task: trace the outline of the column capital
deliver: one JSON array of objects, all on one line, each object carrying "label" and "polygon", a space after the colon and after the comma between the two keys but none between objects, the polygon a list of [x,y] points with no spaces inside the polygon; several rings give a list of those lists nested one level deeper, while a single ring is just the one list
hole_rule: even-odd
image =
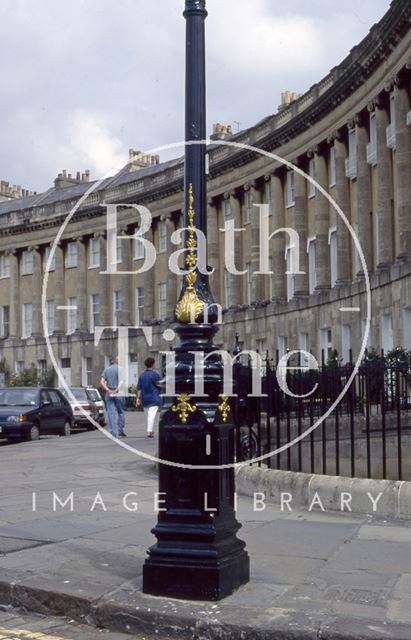
[{"label": "column capital", "polygon": [[247,182],[243,185],[243,186],[244,191],[247,191],[253,188],[254,189],[258,188],[257,187],[257,182],[256,180],[252,180]]},{"label": "column capital", "polygon": [[344,128],[339,128],[331,132],[327,138],[327,143],[330,145],[334,143],[336,142],[334,141],[342,142],[344,139],[344,132],[345,134]]},{"label": "column capital", "polygon": [[106,233],[103,231],[97,231],[93,234],[93,238],[95,239],[99,239],[104,238],[106,237]]},{"label": "column capital", "polygon": [[27,250],[31,252],[38,252],[40,247],[38,246],[40,245],[31,245],[27,247]]},{"label": "column capital", "polygon": [[18,251],[16,250],[18,249],[14,248],[12,249],[8,249],[3,253],[7,256],[17,256]]},{"label": "column capital", "polygon": [[210,207],[216,207],[216,200],[215,196],[209,196],[207,201],[207,205]]},{"label": "column capital", "polygon": [[272,178],[275,174],[275,171],[268,173],[264,175],[264,178],[263,178],[266,183],[270,182]]}]

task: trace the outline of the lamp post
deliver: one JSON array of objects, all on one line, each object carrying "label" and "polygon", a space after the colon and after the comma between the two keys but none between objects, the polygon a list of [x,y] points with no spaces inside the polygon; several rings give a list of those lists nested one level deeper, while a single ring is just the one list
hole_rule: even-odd
[{"label": "lamp post", "polygon": [[[177,323],[174,327],[181,344],[176,348],[175,377],[176,397],[169,403],[160,420],[159,457],[173,464],[159,464],[159,493],[163,498],[157,524],[152,531],[157,538],[156,544],[150,548],[143,569],[143,591],[148,594],[199,600],[220,600],[249,580],[249,558],[244,543],[235,536],[241,525],[236,521],[234,494],[234,470],[225,466],[234,462],[234,428],[229,400],[223,393],[223,367],[211,341],[217,332],[217,315],[207,277],[197,270],[196,229],[206,234],[207,207],[205,161],[205,144],[187,144],[185,156],[184,209],[187,253],[186,264],[190,271],[185,276],[175,314]],[[184,15],[186,22],[186,142],[204,140],[206,136],[205,77],[205,0],[186,0]],[[194,371],[194,352],[211,354],[204,363],[204,396],[195,396]]]}]

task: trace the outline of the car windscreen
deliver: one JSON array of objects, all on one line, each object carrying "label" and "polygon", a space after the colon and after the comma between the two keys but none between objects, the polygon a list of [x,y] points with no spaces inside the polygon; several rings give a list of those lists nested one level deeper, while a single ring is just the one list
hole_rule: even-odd
[{"label": "car windscreen", "polygon": [[0,389],[0,406],[34,406],[38,405],[38,401],[39,393],[38,389],[30,389],[14,388],[12,389]]},{"label": "car windscreen", "polygon": [[93,400],[93,401],[97,402],[101,400],[101,398],[98,393],[97,390],[93,389],[88,389],[88,392]]},{"label": "car windscreen", "polygon": [[69,401],[72,401],[72,396],[74,396],[75,400],[79,401],[80,402],[89,402],[89,398],[87,394],[86,389],[82,388],[71,388],[70,390],[70,394],[64,389],[61,390],[62,392]]}]

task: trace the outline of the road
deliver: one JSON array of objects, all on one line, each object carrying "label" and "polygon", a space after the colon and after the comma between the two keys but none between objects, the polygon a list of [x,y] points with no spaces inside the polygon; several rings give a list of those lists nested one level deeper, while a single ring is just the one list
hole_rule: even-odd
[{"label": "road", "polygon": [[[0,610],[0,640],[116,640],[146,640],[143,635],[127,635],[120,633],[115,633],[67,620],[62,618],[50,617],[32,614],[22,611],[8,609],[4,611]],[[160,636],[157,640],[162,640]]]}]

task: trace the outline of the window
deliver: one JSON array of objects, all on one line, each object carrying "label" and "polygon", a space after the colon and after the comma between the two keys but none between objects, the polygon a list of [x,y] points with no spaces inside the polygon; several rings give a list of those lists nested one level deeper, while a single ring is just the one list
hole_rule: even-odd
[{"label": "window", "polygon": [[294,285],[293,262],[293,258],[294,248],[289,245],[285,249],[286,271],[286,279],[287,297],[287,301],[290,301],[294,296]]},{"label": "window", "polygon": [[294,172],[293,170],[289,170],[288,172],[287,170],[287,178],[286,182],[287,190],[287,207],[290,207],[294,205],[295,201],[294,177]]},{"label": "window", "polygon": [[22,361],[20,360],[15,362],[15,372],[17,375],[21,374],[24,369],[24,360]]},{"label": "window", "polygon": [[328,239],[330,250],[330,271],[331,287],[335,287],[337,280],[337,235],[336,228],[334,227],[329,230],[329,241]]},{"label": "window", "polygon": [[356,128],[351,128],[348,133],[348,157],[345,162],[346,176],[351,179],[356,178],[357,174],[357,143]]},{"label": "window", "polygon": [[115,238],[115,251],[114,255],[116,256],[116,261],[115,259],[116,264],[120,264],[121,263],[123,258],[122,249],[122,238],[123,237],[114,235],[113,238]]},{"label": "window", "polygon": [[[300,332],[298,338],[298,347],[299,351],[303,351],[309,353],[309,334],[305,332]],[[306,367],[310,364],[307,355],[300,354],[300,364],[302,367]]]},{"label": "window", "polygon": [[247,295],[247,304],[251,304],[252,300],[253,290],[252,274],[252,270],[251,263],[247,263],[246,268],[247,288],[246,287]]},{"label": "window", "polygon": [[93,373],[92,366],[92,357],[82,357],[82,386],[84,387],[91,386],[92,384]]},{"label": "window", "polygon": [[349,324],[341,324],[341,355],[343,363],[349,363],[351,360],[351,328]]},{"label": "window", "polygon": [[[315,162],[313,157],[309,161],[309,166],[308,173],[310,177],[310,178],[315,179]],[[313,198],[315,196],[316,192],[315,184],[312,183],[314,182],[308,181],[308,196],[309,198]]]},{"label": "window", "polygon": [[33,252],[29,250],[24,250],[22,256],[22,274],[24,275],[28,275],[33,273],[34,267],[34,259]]},{"label": "window", "polygon": [[10,277],[10,256],[8,255],[2,254],[0,257],[0,278],[3,278]]},{"label": "window", "polygon": [[370,127],[370,141],[368,145],[366,150],[367,154],[367,162],[374,167],[377,163],[377,142],[376,111],[370,113],[369,125]]},{"label": "window", "polygon": [[315,243],[316,237],[312,237],[307,240],[308,265],[309,271],[309,293],[311,294],[315,291],[316,285],[316,247]]},{"label": "window", "polygon": [[320,331],[320,338],[319,342],[320,350],[320,362],[323,364],[327,363],[328,358],[331,353],[333,348],[332,341],[332,332],[330,328],[321,328]]},{"label": "window", "polygon": [[224,293],[225,305],[228,309],[231,305],[231,286],[230,288],[231,283],[230,274],[228,270],[224,270]]},{"label": "window", "polygon": [[142,237],[138,236],[135,233],[134,240],[134,258],[135,260],[144,259],[145,255],[145,247],[143,242]]},{"label": "window", "polygon": [[381,347],[385,354],[389,352],[394,348],[393,329],[393,322],[391,314],[383,314],[381,317]]},{"label": "window", "polygon": [[272,204],[272,184],[270,179],[266,184],[265,192],[266,202],[266,203],[271,204]]},{"label": "window", "polygon": [[251,221],[252,211],[254,202],[254,198],[252,193],[251,190],[249,190],[245,192],[244,203],[245,207],[244,214],[244,224],[249,224]]},{"label": "window", "polygon": [[273,258],[271,255],[269,258],[269,267],[270,275],[268,276],[269,280],[269,299],[272,300],[274,296],[274,278],[273,280],[274,274],[273,275],[274,267],[274,263]]},{"label": "window", "polygon": [[330,185],[328,186],[332,187],[336,185],[336,151],[335,146],[331,146],[330,149],[329,167],[330,173]]},{"label": "window", "polygon": [[405,350],[411,351],[411,308],[409,307],[403,310],[403,345]]},{"label": "window", "polygon": [[144,300],[144,287],[137,287],[135,290],[135,322],[136,326],[142,326],[143,322]]},{"label": "window", "polygon": [[77,243],[78,242],[74,241],[73,242],[69,242],[67,245],[66,260],[66,267],[68,268],[77,267],[78,261],[78,248]]},{"label": "window", "polygon": [[166,222],[162,221],[159,223],[158,230],[159,236],[158,247],[159,253],[162,253],[167,251],[167,227]]},{"label": "window", "polygon": [[5,305],[7,306],[0,306],[0,337],[3,338],[7,338],[9,335],[9,306]]},{"label": "window", "polygon": [[100,298],[99,294],[92,294],[90,297],[90,332],[93,333],[95,329],[95,327],[99,325],[100,321]]},{"label": "window", "polygon": [[222,204],[223,213],[224,219],[227,219],[231,217],[231,215],[232,211],[230,198],[226,198],[228,199],[223,199]]},{"label": "window", "polygon": [[390,123],[386,130],[386,144],[390,149],[395,150],[396,148],[396,128],[395,105],[395,93],[391,91],[390,96]]},{"label": "window", "polygon": [[278,360],[280,360],[287,352],[287,345],[288,341],[286,336],[281,336],[281,335],[277,337],[277,342]]},{"label": "window", "polygon": [[162,283],[158,285],[158,302],[159,316],[159,320],[164,320],[167,316],[167,287],[166,283]]},{"label": "window", "polygon": [[100,238],[91,238],[89,246],[89,267],[91,268],[100,267],[100,246],[101,248]]},{"label": "window", "polygon": [[69,297],[67,304],[67,334],[73,334],[77,328],[77,297]]},{"label": "window", "polygon": [[49,335],[53,334],[55,327],[55,304],[54,300],[47,300],[46,304],[47,318],[48,335]]},{"label": "window", "polygon": [[31,303],[24,303],[22,306],[22,338],[29,338],[32,334],[32,327],[33,311]]},{"label": "window", "polygon": [[115,290],[113,293],[113,326],[117,325],[118,314],[122,311],[122,291],[120,290]]},{"label": "window", "polygon": [[[361,323],[361,347],[365,336],[365,332],[367,327],[367,320],[362,318]],[[371,339],[372,330],[371,323],[370,324],[370,330],[367,339],[366,346],[368,349],[371,345],[372,340]]]},{"label": "window", "polygon": [[[52,247],[48,246],[45,249],[44,256],[43,269],[45,272],[47,265],[47,263],[51,252],[51,248]],[[55,269],[55,254],[54,252],[53,256],[49,270],[50,271],[54,271]]]}]

